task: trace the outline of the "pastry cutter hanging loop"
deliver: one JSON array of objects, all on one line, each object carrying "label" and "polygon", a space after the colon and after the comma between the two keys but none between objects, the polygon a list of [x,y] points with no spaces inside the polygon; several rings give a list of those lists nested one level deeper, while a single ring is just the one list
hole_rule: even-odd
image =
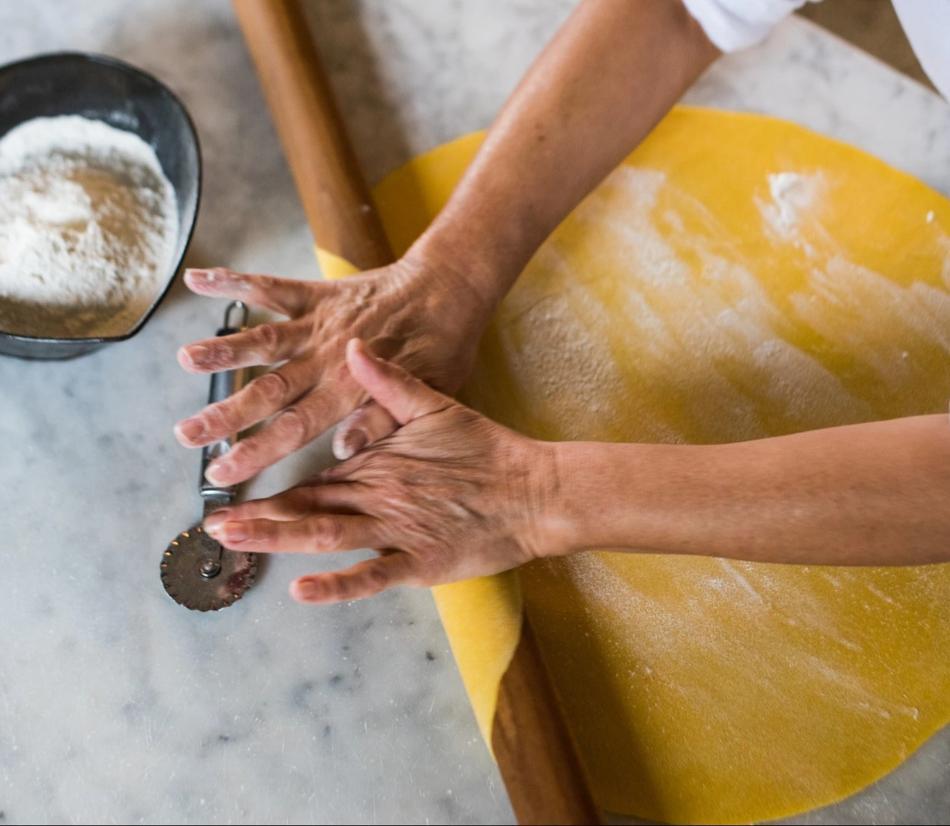
[{"label": "pastry cutter hanging loop", "polygon": [[[256,554],[225,551],[219,543],[203,531],[200,522],[181,533],[170,543],[163,555],[161,565],[161,579],[168,594],[185,607],[201,611],[217,610],[231,604],[241,597],[254,580],[257,570]],[[237,433],[202,448],[199,492],[203,502],[202,519],[212,512],[231,503],[236,495],[236,487],[216,485],[206,479],[205,472],[212,462],[229,451],[238,438]],[[249,378],[247,367],[212,373],[208,403],[213,404],[222,401],[240,390]],[[248,308],[243,302],[235,301],[229,304],[224,316],[224,326],[216,332],[218,336],[227,336],[245,329],[248,321]]]}]

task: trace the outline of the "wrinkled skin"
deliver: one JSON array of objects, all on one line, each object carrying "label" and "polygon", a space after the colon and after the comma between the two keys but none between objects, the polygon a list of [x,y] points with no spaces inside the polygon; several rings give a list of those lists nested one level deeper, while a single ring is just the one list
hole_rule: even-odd
[{"label": "wrinkled skin", "polygon": [[301,577],[292,585],[291,594],[301,602],[324,603],[365,598],[397,585],[427,586],[504,571],[543,555],[567,552],[557,532],[558,475],[551,446],[516,434],[426,386],[394,364],[373,357],[361,342],[353,341],[346,355],[353,380],[398,422],[399,430],[313,480],[274,497],[237,505],[210,515],[204,527],[228,548],[238,551],[324,553],[368,547],[379,550],[380,556],[339,572]]},{"label": "wrinkled skin", "polygon": [[405,258],[395,264],[336,282],[311,282],[243,274],[224,269],[188,270],[185,279],[190,289],[200,295],[238,299],[288,316],[287,322],[263,324],[231,336],[201,340],[180,348],[178,357],[182,367],[194,373],[207,373],[245,366],[277,365],[228,399],[209,406],[175,426],[177,439],[187,447],[201,447],[270,418],[265,425],[208,468],[207,477],[216,484],[232,485],[243,481],[298,449],[349,415],[333,447],[338,458],[346,458],[394,429],[393,419],[376,405],[361,406],[368,398],[343,364],[346,341],[356,336],[364,340],[375,354],[390,359],[429,384],[452,394],[459,388],[471,369],[477,343],[491,310],[462,277],[443,267],[436,272]]}]

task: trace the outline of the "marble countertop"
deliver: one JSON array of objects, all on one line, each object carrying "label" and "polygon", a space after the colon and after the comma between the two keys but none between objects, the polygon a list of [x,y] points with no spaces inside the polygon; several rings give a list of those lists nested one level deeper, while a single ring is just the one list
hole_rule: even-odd
[{"label": "marble countertop", "polygon": [[[30,363],[0,358],[0,519],[4,544],[0,597],[0,823],[193,823],[512,822],[503,787],[479,735],[428,592],[403,590],[363,603],[314,610],[296,606],[286,595],[287,582],[298,573],[337,566],[340,559],[275,558],[247,598],[217,615],[191,614],[168,600],[158,581],[159,555],[170,539],[198,517],[197,456],[178,447],[170,432],[174,421],[202,405],[206,382],[180,371],[173,357],[178,344],[213,332],[224,305],[192,297],[179,286],[137,338],[73,362]],[[97,0],[77,6],[68,0],[45,0],[39,4],[0,3],[0,62],[57,49],[85,49],[116,55],[154,72],[183,96],[199,127],[206,165],[201,217],[188,262],[318,278],[306,223],[227,0]],[[424,148],[487,124],[521,73],[570,10],[569,0],[487,0],[437,3],[430,0],[328,0],[311,4],[312,22],[363,166],[372,181]],[[793,19],[757,49],[720,61],[687,96],[691,103],[777,114],[857,144],[950,194],[950,106],[911,81],[803,21]],[[950,734],[945,730],[888,778],[839,806],[797,818],[795,822],[941,822],[950,811]],[[256,480],[248,494],[278,490],[327,452],[323,441]]]}]

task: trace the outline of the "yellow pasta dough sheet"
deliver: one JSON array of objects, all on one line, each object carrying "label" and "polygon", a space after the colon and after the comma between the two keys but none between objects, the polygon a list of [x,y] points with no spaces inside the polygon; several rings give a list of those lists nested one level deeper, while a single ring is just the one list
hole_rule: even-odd
[{"label": "yellow pasta dough sheet", "polygon": [[[493,418],[537,438],[686,443],[728,442],[854,422],[947,410],[950,393],[950,203],[933,190],[861,151],[775,118],[679,107],[569,216],[535,255],[488,329],[463,399]],[[435,596],[480,725],[489,742],[497,689],[518,640],[522,605],[531,617],[600,805],[611,811],[661,821],[739,823],[785,816],[839,800],[881,777],[950,720],[950,565],[883,570],[750,564],[717,559],[592,553],[533,564],[516,573],[438,588]],[[396,253],[404,252],[443,205],[482,141],[474,134],[431,151],[391,175],[376,188],[377,203]],[[328,274],[346,269],[322,255]]]}]

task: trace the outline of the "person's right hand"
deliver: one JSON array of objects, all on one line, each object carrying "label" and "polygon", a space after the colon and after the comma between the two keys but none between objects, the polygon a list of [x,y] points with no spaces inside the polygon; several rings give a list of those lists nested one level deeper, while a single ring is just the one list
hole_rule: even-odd
[{"label": "person's right hand", "polygon": [[462,275],[448,268],[437,269],[405,258],[391,265],[338,281],[311,282],[237,273],[223,268],[187,270],[184,278],[189,288],[200,295],[236,299],[287,315],[287,322],[263,324],[234,335],[200,340],[179,349],[179,363],[190,372],[207,373],[253,365],[280,365],[251,382],[230,398],[208,406],[175,426],[176,437],[187,447],[202,447],[271,417],[269,422],[209,466],[206,475],[215,484],[232,485],[243,481],[298,449],[352,413],[333,449],[343,459],[393,430],[396,424],[379,405],[362,405],[367,396],[345,367],[345,342],[355,337],[364,340],[376,355],[391,360],[430,385],[450,394],[457,391],[471,370],[477,344],[492,309]]},{"label": "person's right hand", "polygon": [[230,550],[260,553],[286,552],[327,553],[370,547],[380,556],[334,572],[305,576],[296,580],[290,591],[298,601],[316,604],[365,598],[398,585],[430,586],[500,572],[541,557],[566,554],[575,548],[577,532],[566,515],[557,444],[527,438],[446,397],[391,363],[372,356],[361,342],[353,340],[347,349],[347,362],[352,376],[396,422],[398,430],[350,459],[281,494],[220,509],[204,520],[205,530]]}]

